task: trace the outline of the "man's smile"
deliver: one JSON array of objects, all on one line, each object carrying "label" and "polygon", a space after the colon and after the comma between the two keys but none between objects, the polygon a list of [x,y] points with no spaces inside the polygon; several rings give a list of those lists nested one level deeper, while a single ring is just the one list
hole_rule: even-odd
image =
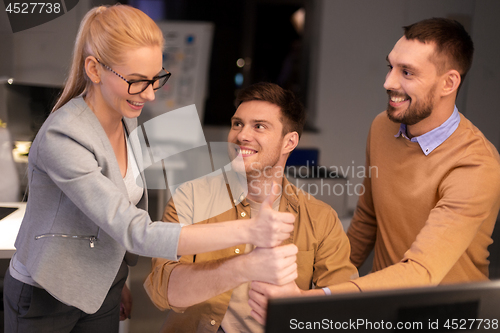
[{"label": "man's smile", "polygon": [[250,156],[256,154],[257,152],[256,150],[246,147],[241,147],[240,145],[239,150],[239,151],[243,157]]}]

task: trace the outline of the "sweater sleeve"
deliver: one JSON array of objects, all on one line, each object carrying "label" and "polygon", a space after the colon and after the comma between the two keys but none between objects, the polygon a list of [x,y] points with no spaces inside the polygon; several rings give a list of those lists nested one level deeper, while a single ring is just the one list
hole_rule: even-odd
[{"label": "sweater sleeve", "polygon": [[[439,284],[466,251],[470,257],[483,255],[490,241],[491,230],[484,230],[480,227],[487,222],[493,226],[500,208],[500,168],[497,160],[485,156],[472,154],[460,160],[457,166],[451,170],[440,186],[437,194],[440,198],[436,205],[431,211],[425,225],[421,230],[413,243],[400,262],[379,271],[353,281],[361,291],[395,288],[400,288]],[[479,238],[482,246],[470,247],[474,238]]]}]

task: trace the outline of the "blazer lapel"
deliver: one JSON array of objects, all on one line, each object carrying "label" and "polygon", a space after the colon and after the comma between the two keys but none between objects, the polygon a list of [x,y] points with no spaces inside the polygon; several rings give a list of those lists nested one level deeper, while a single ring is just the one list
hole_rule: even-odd
[{"label": "blazer lapel", "polygon": [[91,128],[94,132],[95,137],[97,137],[103,148],[106,155],[109,166],[110,175],[108,176],[122,192],[128,196],[128,193],[124,183],[118,163],[117,158],[108,158],[111,156],[115,157],[115,154],[110,142],[103,128],[98,119],[92,111],[88,106],[82,97],[78,98],[80,99],[75,99],[75,103],[79,106],[82,111],[82,115],[89,123]]}]

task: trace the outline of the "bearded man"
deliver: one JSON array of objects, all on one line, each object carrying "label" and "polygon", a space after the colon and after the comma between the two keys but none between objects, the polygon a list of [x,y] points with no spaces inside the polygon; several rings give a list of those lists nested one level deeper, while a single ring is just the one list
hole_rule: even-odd
[{"label": "bearded man", "polygon": [[[463,26],[455,20],[432,18],[404,27],[404,33],[387,57],[388,71],[384,85],[390,99],[387,110],[378,115],[373,122],[367,139],[366,158],[367,167],[377,167],[377,177],[364,178],[365,193],[360,197],[347,234],[351,245],[351,261],[359,268],[373,249],[374,257],[372,272],[365,276],[328,288],[332,293],[368,291],[488,280],[488,246],[493,242],[491,237],[500,207],[500,159],[497,150],[472,123],[460,113],[455,105],[458,91],[472,63],[473,42]],[[322,295],[319,290],[300,291],[292,282],[280,287],[255,281],[250,292],[253,308],[259,321],[264,322],[268,298],[307,294]]]}]

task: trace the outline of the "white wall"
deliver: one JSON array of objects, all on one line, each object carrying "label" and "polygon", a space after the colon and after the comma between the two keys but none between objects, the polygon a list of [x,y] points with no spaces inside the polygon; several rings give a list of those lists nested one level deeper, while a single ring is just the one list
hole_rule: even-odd
[{"label": "white wall", "polygon": [[[315,90],[310,92],[310,98],[315,99],[316,125],[320,132],[316,134],[305,133],[301,141],[300,147],[318,147],[320,151],[320,164],[328,166],[356,166],[356,172],[364,165],[367,133],[372,120],[379,113],[384,110],[387,104],[387,96],[383,84],[387,70],[385,58],[395,43],[403,34],[402,26],[430,17],[449,17],[458,19],[469,29],[476,47],[474,64],[466,79],[457,104],[458,108],[472,120],[498,148],[500,144],[500,132],[497,128],[500,118],[499,108],[494,98],[500,93],[500,23],[497,16],[500,11],[500,1],[444,0],[437,1],[433,0],[379,0],[375,1],[359,0],[320,0],[316,9],[320,12],[319,28],[320,34],[318,38],[316,68],[312,69],[310,79]],[[349,199],[349,208],[355,208],[357,197],[352,195]],[[352,182],[360,183],[362,179],[356,176],[349,173]]]},{"label": "white wall", "polygon": [[12,33],[7,14],[0,4],[0,42],[0,77],[4,76],[13,77],[16,83],[58,87],[63,85],[67,75],[72,57],[73,46],[81,19],[95,4],[110,4],[117,1],[111,0],[80,0],[76,6],[65,14],[51,21],[29,29]]},{"label": "white wall", "polygon": [[465,81],[469,80],[466,103],[466,115],[486,136],[500,150],[500,107],[496,99],[500,93],[500,21],[498,16],[500,13],[500,1],[494,0],[480,1],[476,1],[475,14],[472,29],[475,48],[474,63],[469,75]]},{"label": "white wall", "polygon": [[0,3],[0,78],[10,76],[12,75],[11,66],[12,68],[12,52],[13,36],[12,32],[6,12]]}]

